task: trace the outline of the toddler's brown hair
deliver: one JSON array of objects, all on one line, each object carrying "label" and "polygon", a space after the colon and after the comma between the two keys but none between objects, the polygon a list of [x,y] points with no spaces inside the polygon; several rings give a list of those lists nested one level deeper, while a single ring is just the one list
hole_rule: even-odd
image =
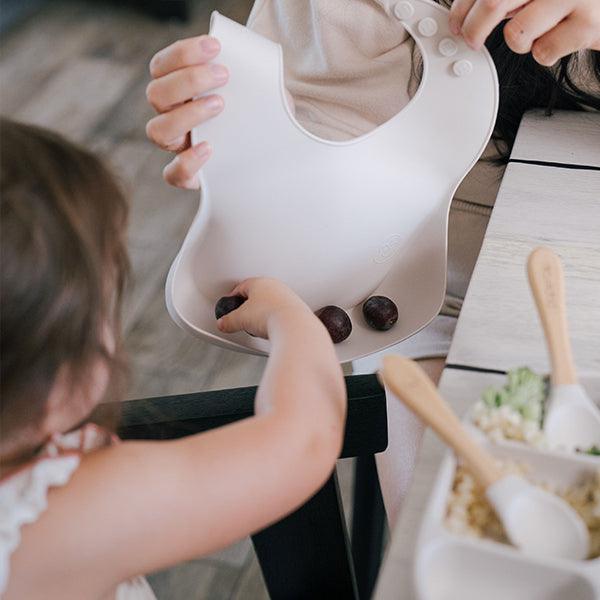
[{"label": "toddler's brown hair", "polygon": [[0,458],[14,454],[15,440],[20,431],[44,420],[49,393],[61,369],[67,368],[69,384],[85,388],[89,367],[100,359],[108,366],[113,376],[117,374],[119,352],[107,346],[107,327],[118,339],[121,297],[128,269],[125,239],[128,209],[125,197],[114,177],[96,156],[50,131],[2,118],[0,122],[0,224],[1,228],[0,329]]}]

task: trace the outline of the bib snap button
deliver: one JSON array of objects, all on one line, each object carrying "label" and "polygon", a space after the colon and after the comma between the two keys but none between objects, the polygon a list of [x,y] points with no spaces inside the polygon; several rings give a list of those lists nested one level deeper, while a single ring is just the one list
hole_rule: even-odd
[{"label": "bib snap button", "polygon": [[472,72],[473,66],[471,62],[467,60],[458,60],[453,65],[453,71],[456,76],[460,77],[468,75]]},{"label": "bib snap button", "polygon": [[458,50],[458,46],[456,42],[451,38],[447,37],[442,39],[439,43],[438,48],[441,55],[445,57],[450,57],[455,55]]},{"label": "bib snap button", "polygon": [[437,33],[438,29],[437,23],[434,19],[430,17],[426,17],[419,21],[418,26],[418,30],[421,35],[425,37],[431,37]]},{"label": "bib snap button", "polygon": [[408,19],[413,16],[415,11],[413,6],[410,2],[406,1],[401,1],[395,5],[393,10],[396,17],[400,20]]}]

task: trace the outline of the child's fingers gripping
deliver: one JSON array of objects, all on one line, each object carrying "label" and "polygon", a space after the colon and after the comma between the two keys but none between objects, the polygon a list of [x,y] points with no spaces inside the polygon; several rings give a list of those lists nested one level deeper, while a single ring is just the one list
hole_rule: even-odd
[{"label": "child's fingers gripping", "polygon": [[244,305],[222,317],[217,322],[217,326],[219,330],[225,333],[235,333],[244,330],[246,327],[246,310]]},{"label": "child's fingers gripping", "polygon": [[211,60],[217,56],[221,48],[219,41],[212,37],[205,35],[179,40],[156,53],[151,60],[149,67],[150,73],[153,78],[158,78],[163,76],[176,70],[195,65],[203,64]]},{"label": "child's fingers gripping", "polygon": [[216,95],[210,95],[184,104],[167,113],[160,114],[151,119],[146,126],[147,137],[154,143],[165,150],[175,152],[180,151],[185,144],[188,133],[195,127],[222,112],[224,105],[223,97]]},{"label": "child's fingers gripping", "polygon": [[204,142],[195,146],[189,148],[178,154],[163,170],[163,177],[166,182],[173,186],[185,189],[198,189],[200,185],[199,175],[199,171],[209,158],[211,154],[211,149],[208,143]]},{"label": "child's fingers gripping", "polygon": [[516,13],[504,27],[504,36],[507,44],[515,53],[524,54],[530,52],[535,41],[546,33],[550,31],[570,13],[571,7],[562,0],[535,0]]},{"label": "child's fingers gripping", "polygon": [[234,296],[239,295],[248,298],[256,285],[260,282],[260,278],[248,278],[241,282],[231,291],[230,296]]}]

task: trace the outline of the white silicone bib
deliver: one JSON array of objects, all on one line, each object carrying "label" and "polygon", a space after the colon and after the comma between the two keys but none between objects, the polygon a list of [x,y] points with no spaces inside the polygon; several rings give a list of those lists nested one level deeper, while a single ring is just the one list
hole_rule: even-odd
[{"label": "white silicone bib", "polygon": [[[285,98],[281,47],[215,12],[210,33],[221,41],[222,51],[218,61],[228,66],[231,78],[222,91],[226,110],[193,134],[194,141],[210,140],[214,154],[201,174],[202,194],[199,210],[170,272],[166,289],[167,306],[173,319],[184,328],[221,346],[254,353],[268,353],[268,342],[242,334],[229,335],[218,332],[214,315],[214,302],[246,277],[267,276],[283,279],[315,310],[331,303],[349,310],[354,328],[351,337],[336,347],[340,361],[353,360],[402,341],[426,325],[438,312],[445,296],[448,210],[454,191],[484,150],[492,132],[499,102],[496,71],[487,51],[475,52],[449,33],[446,9],[425,0],[398,1],[394,12],[416,40],[423,57],[424,70],[420,88],[407,106],[397,116],[368,134],[344,143],[321,140],[302,128],[288,110]],[[373,293],[388,296],[397,303],[400,315],[397,325],[386,333],[370,330],[362,320],[361,303]]]}]

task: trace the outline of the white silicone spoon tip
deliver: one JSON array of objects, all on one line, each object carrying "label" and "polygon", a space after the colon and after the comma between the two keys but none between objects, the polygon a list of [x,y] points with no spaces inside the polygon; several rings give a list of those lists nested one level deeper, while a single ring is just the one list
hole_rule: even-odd
[{"label": "white silicone spoon tip", "polygon": [[578,448],[587,449],[600,443],[600,411],[579,384],[569,336],[566,311],[564,271],[560,257],[549,248],[540,247],[533,250],[528,259],[528,274],[531,288],[541,321],[552,364],[552,386],[544,424],[544,430],[550,447],[572,451]]},{"label": "white silicone spoon tip", "polygon": [[544,429],[549,446],[553,448],[571,451],[579,449],[586,451],[593,446],[600,446],[600,409],[589,397],[581,385],[576,384],[552,386],[548,403],[548,411],[544,421]]},{"label": "white silicone spoon tip", "polygon": [[576,512],[564,500],[529,483],[520,477],[513,475],[508,475],[487,488],[486,494],[502,521],[507,535],[511,543],[526,553],[530,554],[577,560],[584,560],[589,554],[589,533],[585,524]]}]

